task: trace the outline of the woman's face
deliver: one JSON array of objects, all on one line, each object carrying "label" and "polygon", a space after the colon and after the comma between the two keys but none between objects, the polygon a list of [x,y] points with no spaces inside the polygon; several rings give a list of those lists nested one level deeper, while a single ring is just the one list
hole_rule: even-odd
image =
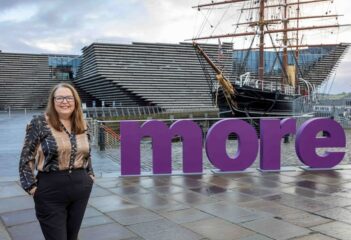
[{"label": "woman's face", "polygon": [[55,91],[54,97],[55,109],[57,112],[59,116],[59,118],[70,118],[75,108],[75,100],[73,94],[69,88],[61,87]]}]

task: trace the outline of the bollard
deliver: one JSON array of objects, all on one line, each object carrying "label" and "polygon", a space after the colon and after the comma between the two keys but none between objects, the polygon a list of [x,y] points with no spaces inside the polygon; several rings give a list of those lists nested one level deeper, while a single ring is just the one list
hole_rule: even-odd
[{"label": "bollard", "polygon": [[[328,137],[329,135],[327,131],[322,131],[322,136],[324,137]],[[332,120],[334,120],[334,115],[328,117]]]},{"label": "bollard", "polygon": [[99,132],[99,139],[98,143],[100,151],[105,151],[105,131],[103,127],[101,126],[100,125]]},{"label": "bollard", "polygon": [[284,143],[289,143],[289,134],[286,134],[284,137]]}]

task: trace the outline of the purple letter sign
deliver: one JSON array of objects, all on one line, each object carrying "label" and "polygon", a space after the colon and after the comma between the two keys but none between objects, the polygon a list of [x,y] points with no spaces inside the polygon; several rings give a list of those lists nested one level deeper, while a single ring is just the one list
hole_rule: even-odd
[{"label": "purple letter sign", "polygon": [[[346,139],[345,134],[342,127],[335,121],[331,119],[321,118],[314,118],[316,119],[311,119],[303,123],[303,124],[298,130],[295,144],[296,152],[300,160],[306,165],[312,168],[331,168],[335,166],[341,162],[346,152],[331,152],[327,151],[320,157],[316,152],[316,148],[321,148],[346,147]],[[326,137],[318,137],[317,139],[317,134],[322,131],[328,132]]]},{"label": "purple letter sign", "polygon": [[178,135],[182,137],[183,141],[183,172],[190,173],[202,172],[202,132],[199,126],[195,123],[189,120],[180,120],[172,124],[170,128],[163,122],[155,120],[146,121],[140,128],[139,122],[133,121],[121,121],[120,127],[121,137],[121,175],[139,175],[141,170],[140,155],[140,142],[143,136],[149,136],[152,138],[153,160],[153,174],[166,174],[172,172],[171,147],[172,146],[171,141],[173,136]]},{"label": "purple letter sign", "polygon": [[[177,135],[182,136],[183,146],[183,173],[202,173],[202,130],[197,124],[190,120],[178,120],[169,127],[163,122],[156,120],[146,121],[141,127],[137,121],[121,121],[120,127],[121,139],[121,175],[139,175],[141,170],[140,155],[140,142],[142,138],[148,136],[152,137],[153,161],[153,174],[172,174],[172,142],[172,138]],[[224,119],[214,124],[209,130],[206,137],[206,153],[211,163],[222,171],[241,171],[251,166],[256,159],[258,148],[258,140],[255,129],[249,124],[242,120],[236,119]],[[346,138],[342,127],[332,119],[319,118],[306,121],[298,130],[295,144],[297,156],[306,165],[312,168],[331,168],[340,163],[346,152],[331,152],[327,151],[320,157],[316,152],[316,148],[334,148],[346,146]],[[287,134],[296,132],[296,120],[291,118],[283,120],[261,120],[261,129],[260,138],[261,142],[260,155],[261,159],[260,168],[264,170],[280,170],[280,160],[281,138]],[[228,156],[226,148],[226,142],[230,133],[235,133],[238,138],[238,150],[233,159]],[[327,137],[317,137],[317,134],[322,131],[327,132]]]}]

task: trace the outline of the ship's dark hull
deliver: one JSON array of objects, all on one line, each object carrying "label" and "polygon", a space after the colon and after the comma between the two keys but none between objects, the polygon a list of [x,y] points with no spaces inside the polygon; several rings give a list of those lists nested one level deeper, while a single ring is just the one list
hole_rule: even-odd
[{"label": "ship's dark hull", "polygon": [[233,86],[236,90],[236,95],[233,100],[237,105],[233,113],[230,109],[223,94],[223,92],[219,91],[217,99],[217,104],[220,110],[220,117],[271,117],[285,117],[293,115],[293,100],[299,96],[297,95],[289,95],[282,93],[279,91],[270,92],[272,91],[263,91],[260,89],[245,86],[243,87]]}]

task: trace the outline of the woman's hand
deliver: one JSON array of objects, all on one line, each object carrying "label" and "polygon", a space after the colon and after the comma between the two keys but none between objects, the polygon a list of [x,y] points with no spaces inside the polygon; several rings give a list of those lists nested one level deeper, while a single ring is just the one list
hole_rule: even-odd
[{"label": "woman's hand", "polygon": [[35,196],[34,195],[37,189],[37,187],[33,187],[29,192],[31,196]]},{"label": "woman's hand", "polygon": [[95,181],[95,176],[93,175],[89,175],[89,178],[90,176],[94,183]]}]

